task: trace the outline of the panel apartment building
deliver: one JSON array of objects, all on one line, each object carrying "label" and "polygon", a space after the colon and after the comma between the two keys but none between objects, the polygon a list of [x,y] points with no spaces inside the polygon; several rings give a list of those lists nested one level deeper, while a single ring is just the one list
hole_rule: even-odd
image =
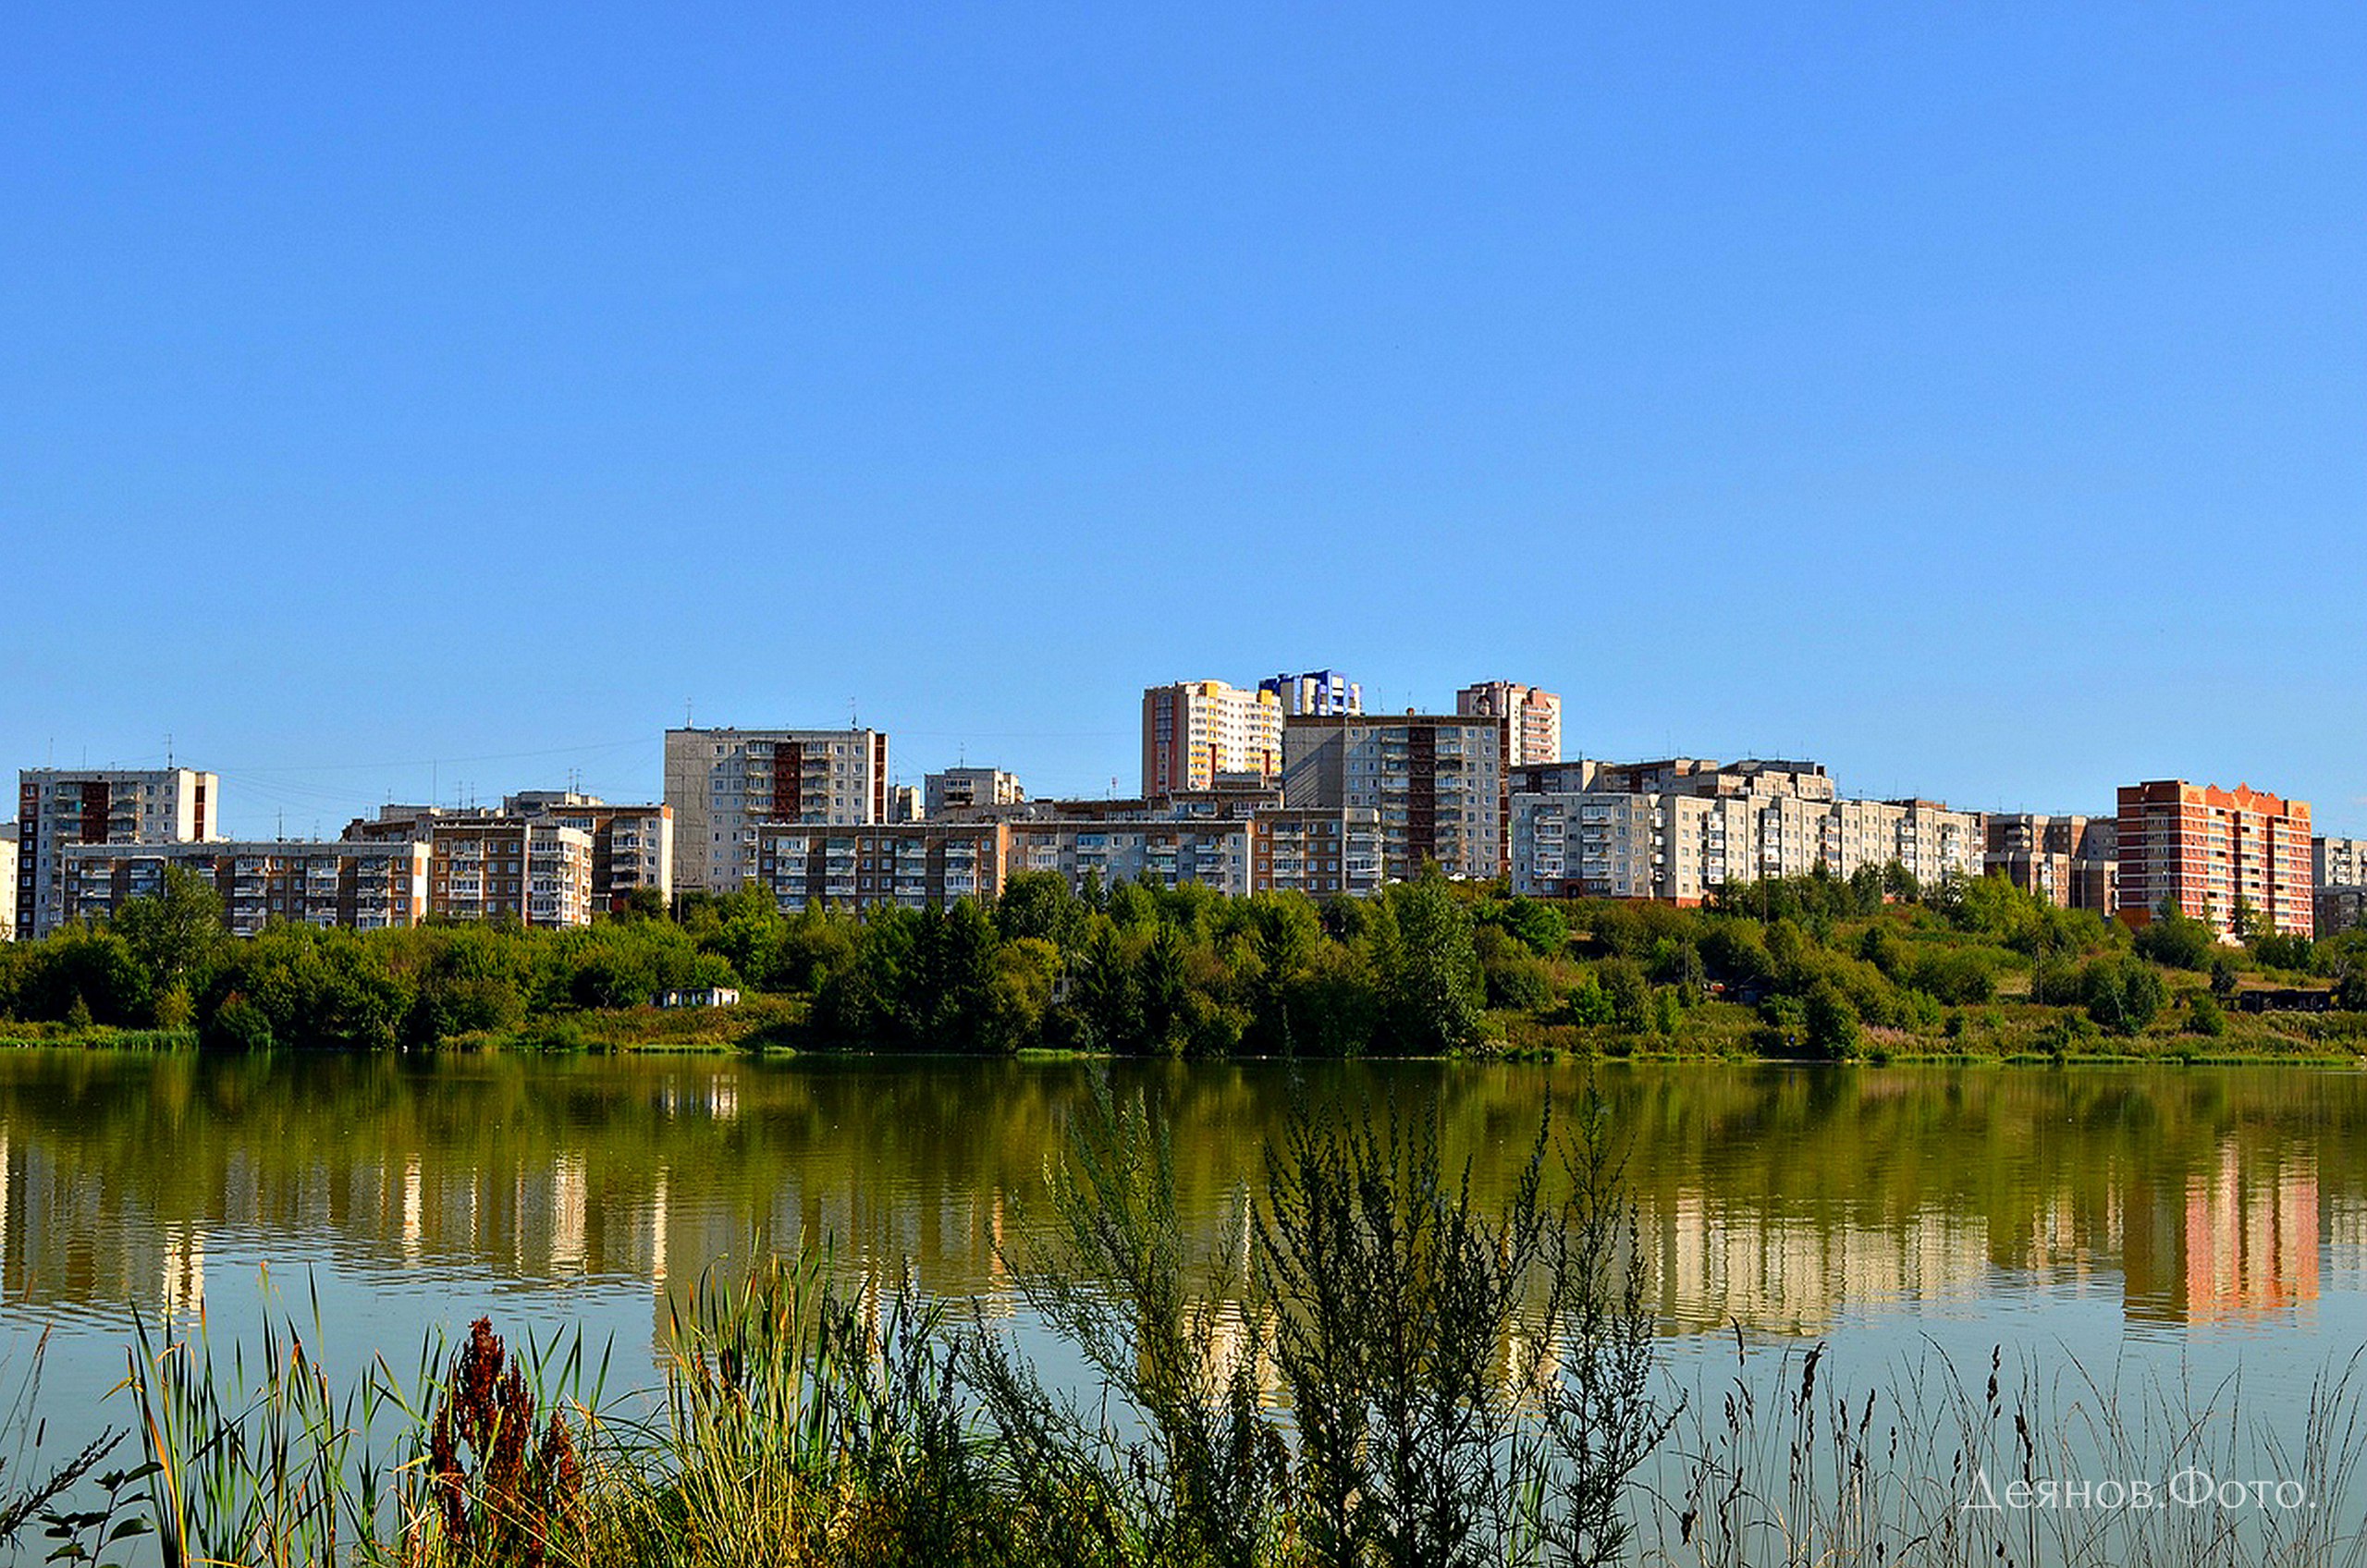
[{"label": "panel apartment building", "polygon": [[2279,934],[2312,936],[2316,925],[2310,805],[2240,785],[2234,790],[2168,778],[2122,787],[2118,792],[2117,840],[2120,918],[2135,926],[2147,924],[2165,898],[2223,937],[2236,935],[2238,904],[2263,914]]},{"label": "panel apartment building", "polygon": [[996,768],[962,766],[924,775],[924,820],[938,820],[951,812],[968,812],[1012,805],[1026,801],[1025,790],[1016,775]]},{"label": "panel apartment building", "polygon": [[1218,680],[1198,680],[1146,689],[1142,710],[1142,791],[1146,797],[1215,788],[1227,778],[1271,779],[1282,771],[1283,708],[1276,691],[1243,691]]},{"label": "panel apartment building", "polygon": [[2312,839],[2312,861],[2316,933],[2329,935],[2358,927],[2367,916],[2367,839],[2323,837]]},{"label": "panel apartment building", "polygon": [[1507,723],[1494,717],[1410,715],[1292,716],[1283,730],[1282,784],[1286,806],[1300,810],[1372,810],[1379,822],[1382,876],[1389,880],[1412,880],[1433,860],[1452,877],[1485,880],[1503,875],[1506,869]]},{"label": "panel apartment building", "polygon": [[1991,814],[1986,819],[1985,873],[2002,876],[2024,891],[2064,908],[2092,911],[2109,917],[2118,909],[2117,818],[2081,815]]},{"label": "panel apartment building", "polygon": [[[589,915],[621,912],[636,890],[649,889],[670,902],[673,886],[673,824],[671,808],[660,803],[617,804],[574,790],[543,790],[507,795],[498,809],[388,804],[374,818],[354,820],[344,829],[344,839],[391,841],[411,839],[446,846],[446,860],[472,847],[499,847],[498,860],[507,864],[512,849],[529,860],[541,851],[554,879],[567,885],[545,888],[543,903],[510,904],[507,896],[534,889],[508,888],[508,872],[496,874],[497,913],[516,913],[533,924],[582,925],[572,914],[579,901]],[[435,881],[440,889],[434,913],[453,918],[474,918],[467,901],[486,892],[482,883],[472,890],[469,877],[450,877],[440,862]],[[571,854],[561,852],[553,863],[549,840],[526,830],[564,827],[583,834],[591,851],[581,899],[577,895]],[[482,830],[501,829],[495,839]]]},{"label": "panel apartment building", "polygon": [[408,839],[391,842],[296,840],[231,841],[160,845],[121,844],[68,846],[63,852],[63,888],[69,917],[96,922],[113,915],[129,900],[160,893],[167,868],[178,867],[210,881],[223,899],[225,925],[233,936],[253,936],[274,922],[374,930],[416,925],[430,913],[430,848],[425,842]]},{"label": "panel apartment building", "polygon": [[1562,755],[1561,698],[1556,694],[1515,682],[1490,681],[1466,687],[1457,692],[1456,710],[1459,715],[1503,718],[1508,724],[1508,767],[1557,763]]},{"label": "panel apartment building", "polygon": [[218,839],[220,789],[217,776],[184,768],[138,770],[25,769],[19,774],[18,863],[14,888],[16,935],[28,940],[45,936],[73,917],[65,900],[64,851],[77,844],[171,844]]},{"label": "panel apartment building", "polygon": [[[1511,801],[1511,877],[1515,890],[1536,896],[1649,899],[1695,906],[1725,883],[1809,875],[1820,864],[1838,876],[1898,862],[1926,885],[1981,876],[1984,839],[1981,816],[1922,799],[1887,802],[1840,799],[1823,767],[1811,763],[1753,759],[1721,766],[1706,759],[1670,759],[1657,763],[1598,766],[1588,789],[1519,792]],[[1551,776],[1526,769],[1523,782],[1550,781]]]},{"label": "panel apartment building", "polygon": [[847,827],[885,824],[889,819],[889,737],[872,729],[806,730],[689,728],[666,731],[664,801],[674,812],[675,882],[679,888],[728,893],[757,874],[758,830],[773,824]]},{"label": "panel apartment building", "polygon": [[1296,890],[1316,898],[1368,895],[1380,886],[1380,818],[1370,810],[1294,810],[1251,798],[1200,796],[1174,800],[1039,801],[1014,804],[973,819],[838,829],[768,825],[758,828],[757,880],[787,913],[816,903],[854,910],[889,903],[916,909],[969,898],[991,900],[1020,872],[1057,874],[1076,892],[1147,880],[1167,889],[1195,883],[1234,897],[1261,890]]}]

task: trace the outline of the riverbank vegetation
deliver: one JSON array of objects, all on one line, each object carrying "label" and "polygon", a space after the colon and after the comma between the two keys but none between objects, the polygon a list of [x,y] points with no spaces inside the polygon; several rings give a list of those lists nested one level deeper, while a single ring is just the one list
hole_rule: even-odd
[{"label": "riverbank vegetation", "polygon": [[1537,1129],[1515,1179],[1483,1196],[1441,1154],[1438,1121],[1404,1109],[1296,1114],[1241,1196],[1241,1222],[1212,1237],[1184,1222],[1165,1121],[1105,1092],[1080,1109],[1004,1262],[1031,1324],[1027,1350],[1007,1319],[962,1315],[837,1263],[826,1244],[704,1276],[660,1328],[662,1388],[614,1394],[588,1346],[506,1343],[488,1318],[399,1373],[383,1357],[345,1381],[323,1361],[324,1325],[268,1327],[259,1357],[215,1351],[201,1318],[178,1333],[137,1332],[118,1398],[129,1435],[0,1499],[0,1541],[44,1536],[60,1561],[435,1565],[918,1568],[1411,1568],[1436,1564],[1788,1563],[2333,1564],[2362,1561],[2355,1471],[2367,1432],[2343,1367],[2263,1428],[2235,1389],[2125,1388],[2071,1366],[1921,1364],[1846,1381],[1821,1343],[1738,1355],[1731,1374],[1686,1390],[1670,1375],[1645,1289],[1653,1267],[1623,1174],[1619,1132],[1597,1106]]},{"label": "riverbank vegetation", "polygon": [[[233,940],[209,886],[180,874],[106,923],[0,949],[0,1037],[253,1051],[294,1047],[386,1049],[488,1043],[591,1049],[847,1049],[1004,1055],[1028,1049],[1184,1058],[1552,1053],[1883,1060],[1929,1058],[2222,1060],[2263,1055],[2348,1060],[2367,1050],[2367,932],[2307,941],[2246,920],[2250,940],[2231,947],[2171,909],[2140,930],[2044,903],[1993,877],[1925,891],[1895,869],[1841,879],[1821,875],[1730,887],[1707,907],[1531,899],[1429,876],[1362,900],[1124,885],[1080,896],[1053,874],[1021,874],[993,904],[783,913],[761,891],[685,899],[678,915],[650,906],[573,931],[459,924],[367,933],[285,925]],[[660,992],[710,987],[743,993],[732,1007],[665,1011],[650,1005]],[[2298,992],[2327,1011],[2291,1009]],[[2246,1006],[2276,992],[2276,1010]]]}]

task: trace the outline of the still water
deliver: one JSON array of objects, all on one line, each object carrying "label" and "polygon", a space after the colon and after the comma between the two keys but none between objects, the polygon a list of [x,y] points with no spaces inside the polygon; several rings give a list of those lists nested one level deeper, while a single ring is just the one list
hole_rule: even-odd
[{"label": "still water", "polygon": [[1049,1062],[334,1057],[259,1061],[10,1050],[0,1057],[0,1378],[13,1389],[44,1333],[48,1444],[129,1415],[105,1390],[122,1376],[129,1313],[210,1322],[216,1340],[254,1326],[267,1304],[309,1324],[317,1294],[330,1364],[358,1370],[374,1352],[408,1369],[427,1330],[460,1332],[481,1313],[511,1336],[581,1324],[616,1356],[610,1387],[647,1382],[669,1291],[755,1247],[828,1237],[843,1266],[1001,1314],[1013,1305],[997,1248],[1014,1239],[1068,1117],[1100,1074],[1147,1094],[1172,1130],[1184,1215],[1211,1238],[1238,1230],[1263,1143],[1283,1126],[1294,1099],[1437,1105],[1451,1154],[1499,1184],[1526,1155],[1549,1097],[1566,1108],[1593,1084],[1623,1133],[1670,1363],[1831,1339],[1836,1362],[1869,1373],[1928,1346],[1983,1365],[1990,1350],[2242,1377],[2272,1407],[2367,1339],[2367,1074],[2293,1069],[1814,1069],[1773,1066],[1139,1065]]}]

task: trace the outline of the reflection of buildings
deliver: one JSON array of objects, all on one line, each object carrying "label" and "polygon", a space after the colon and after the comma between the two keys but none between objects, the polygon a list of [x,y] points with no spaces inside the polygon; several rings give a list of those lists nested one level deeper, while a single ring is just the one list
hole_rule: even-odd
[{"label": "reflection of buildings", "polygon": [[2189,1174],[2182,1187],[2153,1188],[2143,1207],[2131,1203],[2124,1254],[2130,1317],[2195,1322],[2278,1312],[2318,1298],[2320,1284],[2320,1194],[2316,1168],[2306,1156],[2254,1156],[2248,1171],[2231,1140],[2222,1144],[2216,1166]]},{"label": "reflection of buildings", "polygon": [[[455,1326],[507,1295],[595,1280],[636,1318],[643,1292],[662,1329],[667,1294],[760,1251],[826,1243],[844,1273],[892,1282],[903,1272],[956,1308],[1009,1302],[1001,1258],[1084,1075],[1073,1068],[883,1071],[854,1063],[774,1070],[711,1061],[589,1067],[357,1069],[333,1126],[318,1109],[333,1100],[288,1076],[178,1061],[125,1071],[106,1091],[55,1066],[0,1074],[0,1287],[7,1307],[193,1310],[267,1256],[283,1275],[323,1258],[367,1281],[440,1280]],[[1993,1150],[1989,1166],[1897,1158],[1939,1142],[1920,1120],[1895,1126],[1866,1087],[1832,1114],[1861,1118],[1845,1139],[1808,1116],[1637,1150],[1634,1175],[1655,1309],[1671,1328],[1822,1331],[1846,1309],[2015,1290],[2026,1278],[2124,1293],[2132,1318],[2188,1322],[2288,1310],[2329,1288],[2367,1289],[2367,1177],[2358,1161],[2367,1088],[2277,1089],[2171,1115],[2163,1097],[2097,1098],[2085,1115],[2106,1133],[2050,1144],[2033,1165],[2021,1159],[2038,1127],[2068,1127],[2048,1076],[2028,1075],[1993,1100],[1966,1100],[1948,1148]],[[1178,1098],[1179,1206],[1200,1250],[1245,1245],[1243,1181],[1253,1182],[1264,1106],[1253,1072],[1231,1068],[1196,1077],[1202,1099]],[[1793,1152],[1764,1162],[1731,1162],[1747,1140]],[[1743,1095],[1730,1102],[1729,1127],[1765,1100]],[[1508,1347],[1507,1354],[1562,1354],[1547,1345]]]},{"label": "reflection of buildings", "polygon": [[1787,1216],[1754,1209],[1695,1190],[1645,1207],[1641,1232],[1653,1267],[1654,1305],[1664,1322],[1679,1328],[1714,1330],[1732,1322],[1785,1332],[1816,1332],[1830,1325],[1839,1307],[1975,1291],[1990,1270],[1988,1230],[1981,1219],[1925,1208],[1904,1219],[1878,1224],[1835,1223],[1822,1215]]}]

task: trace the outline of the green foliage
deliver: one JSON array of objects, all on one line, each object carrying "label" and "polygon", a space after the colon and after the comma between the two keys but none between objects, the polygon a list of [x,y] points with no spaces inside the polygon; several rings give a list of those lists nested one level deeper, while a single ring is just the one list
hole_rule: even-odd
[{"label": "green foliage", "polygon": [[2173,900],[2165,898],[2150,922],[2138,930],[2133,940],[2137,954],[2163,966],[2201,973],[2209,970],[2221,950],[2210,926],[2183,913]]},{"label": "green foliage", "polygon": [[1829,979],[1820,980],[1810,987],[1804,1000],[1804,1043],[1810,1054],[1839,1060],[1855,1054],[1861,1041],[1860,1020],[1857,1010],[1841,987]]},{"label": "green foliage", "polygon": [[2166,998],[2166,989],[2157,971],[2149,963],[2132,954],[2095,960],[2087,967],[2082,979],[2083,998],[2089,1017],[2100,1027],[2127,1036],[2140,1033],[2158,1016]]}]

